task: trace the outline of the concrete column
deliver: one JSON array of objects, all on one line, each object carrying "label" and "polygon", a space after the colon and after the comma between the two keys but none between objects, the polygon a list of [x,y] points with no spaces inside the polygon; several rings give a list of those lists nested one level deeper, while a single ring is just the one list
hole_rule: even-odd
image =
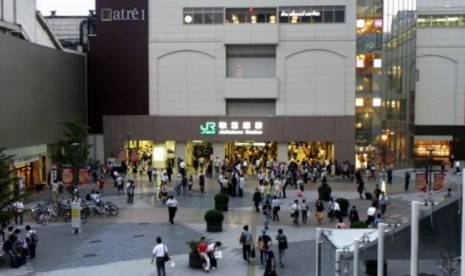
[{"label": "concrete column", "polygon": [[385,228],[385,224],[383,223],[379,223],[378,226],[378,247],[377,254],[378,252],[377,260],[378,258],[377,267],[377,275],[382,275],[384,276],[384,238],[385,234],[384,232]]},{"label": "concrete column", "polygon": [[175,157],[178,158],[178,157],[184,159],[185,161],[186,157],[186,142],[182,141],[177,141],[175,145]]},{"label": "concrete column", "polygon": [[213,158],[215,159],[217,155],[221,161],[223,161],[225,156],[224,152],[225,143],[223,142],[214,142],[216,143],[212,143],[213,147]]},{"label": "concrete column", "polygon": [[321,253],[322,241],[322,228],[317,228],[316,231],[316,249],[315,271],[315,275],[317,276],[321,276],[321,257],[322,251]]},{"label": "concrete column", "polygon": [[278,144],[277,142],[277,157],[278,161],[287,162],[288,160],[288,143],[279,142]]},{"label": "concrete column", "polygon": [[410,269],[410,275],[415,276],[419,275],[418,274],[418,258],[419,250],[418,252],[419,240],[419,223],[420,205],[421,203],[417,201],[413,201],[412,203],[411,224],[411,255],[410,260],[411,258]]},{"label": "concrete column", "polygon": [[358,276],[359,274],[359,243],[360,243],[359,239],[355,239],[354,242],[354,248],[353,253],[354,251],[353,264],[353,274],[354,276]]}]

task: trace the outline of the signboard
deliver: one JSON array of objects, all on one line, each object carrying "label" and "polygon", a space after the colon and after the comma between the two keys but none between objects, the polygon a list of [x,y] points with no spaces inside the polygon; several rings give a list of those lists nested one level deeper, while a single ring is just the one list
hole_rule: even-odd
[{"label": "signboard", "polygon": [[86,168],[80,168],[79,171],[79,183],[80,185],[89,184],[89,176],[88,169]]},{"label": "signboard", "polygon": [[434,173],[433,176],[433,188],[431,188],[435,191],[441,190],[444,186],[444,174],[440,173]]},{"label": "signboard", "polygon": [[72,168],[68,168],[64,167],[66,168],[62,168],[62,179],[64,184],[67,185],[72,185],[73,183],[73,177]]},{"label": "signboard", "polygon": [[201,125],[200,126],[200,134],[203,135],[263,135],[263,121],[217,121],[219,122],[212,121],[208,121]]},{"label": "signboard", "polygon": [[102,8],[100,13],[101,17],[101,21],[145,21],[146,19],[146,13],[144,9],[140,9],[136,7],[135,7],[131,9],[123,9],[125,8],[118,9],[106,8]]},{"label": "signboard", "polygon": [[416,173],[416,186],[419,191],[426,192],[427,190],[427,173]]}]

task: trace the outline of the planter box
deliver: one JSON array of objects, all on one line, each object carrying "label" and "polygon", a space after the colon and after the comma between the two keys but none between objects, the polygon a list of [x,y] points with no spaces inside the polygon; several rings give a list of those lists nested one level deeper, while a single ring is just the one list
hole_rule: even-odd
[{"label": "planter box", "polygon": [[203,268],[202,264],[202,260],[198,252],[196,251],[191,251],[189,254],[189,267],[194,268]]},{"label": "planter box", "polygon": [[222,230],[222,222],[207,222],[207,231],[210,232],[221,232]]}]

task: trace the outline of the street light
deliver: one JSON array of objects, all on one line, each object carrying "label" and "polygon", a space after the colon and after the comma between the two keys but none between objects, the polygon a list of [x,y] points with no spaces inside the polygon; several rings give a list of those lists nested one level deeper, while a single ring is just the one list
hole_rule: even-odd
[{"label": "street light", "polygon": [[77,161],[78,151],[80,144],[76,142],[74,142],[69,146],[71,146],[73,155],[72,171],[73,173],[73,185],[75,189],[78,185],[78,175],[79,177],[78,170],[78,166]]},{"label": "street light", "polygon": [[384,183],[385,181],[385,168],[386,158],[387,150],[387,146],[386,141],[387,143],[388,136],[387,134],[383,134],[381,135],[382,143],[382,151],[383,149],[382,155],[383,153],[382,162],[382,170],[383,174],[382,179]]},{"label": "street light", "polygon": [[429,194],[432,190],[432,182],[431,178],[432,172],[432,153],[436,150],[433,148],[428,148],[427,150],[429,153],[429,161],[427,162],[426,169],[427,176],[428,188]]},{"label": "street light", "polygon": [[127,154],[126,152],[127,157],[126,162],[126,173],[127,173],[129,169],[129,165],[130,151],[130,139],[131,133],[126,133],[127,141]]}]

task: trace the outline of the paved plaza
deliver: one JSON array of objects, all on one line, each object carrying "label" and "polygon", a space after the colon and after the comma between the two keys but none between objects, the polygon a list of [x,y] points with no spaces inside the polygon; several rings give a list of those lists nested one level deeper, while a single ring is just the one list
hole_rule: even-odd
[{"label": "paved plaza", "polygon": [[[194,185],[194,194],[190,197],[178,196],[179,206],[174,225],[169,224],[167,207],[163,206],[157,197],[155,188],[151,186],[145,176],[141,176],[136,182],[137,187],[134,205],[127,205],[125,196],[118,196],[111,180],[107,180],[103,200],[115,203],[121,208],[117,217],[102,217],[95,215],[84,224],[80,234],[72,234],[70,223],[65,223],[61,217],[58,222],[44,226],[38,225],[28,217],[25,224],[31,224],[36,230],[40,239],[37,251],[37,257],[18,269],[11,269],[6,266],[0,267],[0,275],[156,275],[156,267],[150,264],[152,250],[155,244],[155,237],[160,236],[168,247],[175,265],[167,267],[167,275],[205,275],[205,270],[188,268],[188,257],[189,249],[186,242],[204,236],[211,242],[218,240],[222,242],[223,259],[219,260],[220,267],[209,274],[228,275],[263,275],[258,253],[256,260],[248,264],[242,260],[242,252],[238,240],[244,224],[250,225],[255,238],[263,231],[262,214],[255,212],[252,206],[252,194],[258,183],[254,176],[249,176],[244,197],[230,198],[229,211],[224,213],[223,231],[218,233],[206,233],[206,226],[203,218],[205,211],[214,207],[213,198],[220,188],[214,179],[207,181],[207,189],[205,194],[199,194],[197,181]],[[311,210],[308,223],[298,227],[293,225],[289,215],[291,203],[297,198],[297,191],[291,188],[287,190],[287,198],[282,200],[281,219],[279,223],[271,221],[268,233],[273,239],[280,227],[288,237],[289,245],[284,261],[286,266],[277,268],[277,275],[315,275],[315,233],[317,225],[314,217],[313,204],[317,197],[316,184],[307,184],[303,197],[309,201]],[[422,201],[425,197],[424,193],[416,192],[413,182],[410,186],[410,191],[404,193],[403,170],[395,171],[393,184],[388,186],[388,195],[392,203],[388,210],[388,214],[408,221],[410,216],[410,203],[413,199]],[[329,183],[332,188],[334,198],[341,197],[349,199],[351,205],[357,205],[361,219],[365,219],[369,201],[359,199],[353,181],[329,178]],[[322,275],[334,275],[334,250],[328,245],[324,245],[322,253]],[[409,275],[409,261],[388,260],[388,275]],[[423,275],[442,275],[435,260],[420,261],[419,271]],[[31,206],[36,202],[49,197],[51,192],[45,191],[28,197],[27,206]],[[461,182],[461,176],[454,176],[449,171],[446,179],[456,194],[455,183]],[[83,194],[98,187],[94,183],[80,188]],[[380,179],[367,181],[367,190],[372,191]],[[332,229],[336,226],[326,218],[323,227]],[[361,264],[360,275],[366,275]],[[277,255],[276,243],[271,247]],[[348,275],[352,275],[350,262]],[[435,199],[440,200],[441,194]]]}]

